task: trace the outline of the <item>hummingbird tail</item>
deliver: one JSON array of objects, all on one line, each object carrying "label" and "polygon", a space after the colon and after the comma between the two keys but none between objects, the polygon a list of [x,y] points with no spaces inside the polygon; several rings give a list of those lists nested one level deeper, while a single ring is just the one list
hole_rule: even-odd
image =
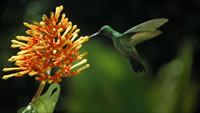
[{"label": "hummingbird tail", "polygon": [[129,57],[129,61],[133,70],[138,73],[141,72],[145,71],[145,68],[144,65],[141,63],[142,62],[136,59],[131,56]]}]

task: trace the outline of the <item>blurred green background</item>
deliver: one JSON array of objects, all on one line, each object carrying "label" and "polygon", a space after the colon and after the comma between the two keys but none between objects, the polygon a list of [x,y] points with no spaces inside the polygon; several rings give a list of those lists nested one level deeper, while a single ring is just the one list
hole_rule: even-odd
[{"label": "blurred green background", "polygon": [[[167,0],[163,1],[153,0],[146,1],[146,0],[70,0],[8,0],[1,3],[0,8],[0,35],[1,39],[0,44],[0,69],[15,66],[6,60],[16,54],[18,50],[10,48],[11,41],[17,35],[25,35],[26,28],[23,26],[23,22],[40,21],[43,13],[49,15],[50,11],[55,11],[55,7],[59,5],[64,5],[64,12],[73,24],[77,24],[81,30],[80,35],[90,35],[99,30],[100,27],[106,24],[111,26],[120,32],[122,32],[140,23],[150,19],[164,17],[170,20],[167,24],[162,27],[163,34],[152,40],[142,43],[136,47],[140,55],[148,68],[148,72],[137,74],[132,71],[127,59],[119,54],[112,45],[112,41],[103,37],[94,38],[85,43],[81,51],[89,51],[87,58],[90,65],[92,66],[88,69],[83,71],[77,76],[63,79],[61,83],[61,94],[54,113],[91,112],[139,112],[175,113],[179,112],[196,113],[200,112],[199,102],[200,96],[198,91],[200,83],[199,70],[200,45],[198,43],[200,40],[199,36],[200,24],[200,0]],[[38,87],[39,83],[30,77],[26,76],[21,78],[13,78],[6,80],[0,80],[0,87],[1,91],[0,96],[0,109],[2,113],[11,113],[16,112],[19,108],[27,105],[30,101]],[[4,73],[0,71],[1,75],[10,73]]]}]

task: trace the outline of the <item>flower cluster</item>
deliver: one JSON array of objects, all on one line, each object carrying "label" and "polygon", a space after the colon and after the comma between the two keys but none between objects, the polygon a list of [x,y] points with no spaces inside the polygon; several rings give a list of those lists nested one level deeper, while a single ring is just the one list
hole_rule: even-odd
[{"label": "flower cluster", "polygon": [[[60,14],[63,9],[63,6],[56,7],[55,13],[51,12],[49,19],[46,15],[43,15],[41,22],[33,22],[33,24],[24,23],[25,26],[29,28],[26,32],[29,36],[16,36],[16,40],[10,41],[14,44],[11,45],[12,48],[18,48],[22,51],[19,51],[16,56],[13,56],[7,61],[14,62],[17,67],[9,68],[4,68],[3,70],[4,72],[11,71],[17,71],[19,72],[3,76],[3,79],[7,79],[11,77],[21,77],[28,73],[30,77],[31,76],[40,75],[35,77],[36,80],[52,82],[60,82],[62,77],[67,77],[71,76],[76,75],[82,70],[89,67],[89,63],[83,66],[79,66],[86,63],[87,61],[86,59],[82,59],[82,57],[87,55],[87,52],[79,53],[78,50],[82,47],[82,43],[88,41],[89,37],[87,36],[77,38],[79,33],[80,29],[77,29],[77,25],[72,25],[72,22],[67,19],[64,13],[60,18]],[[52,76],[51,70],[56,69]],[[81,67],[78,70],[77,67]]]}]

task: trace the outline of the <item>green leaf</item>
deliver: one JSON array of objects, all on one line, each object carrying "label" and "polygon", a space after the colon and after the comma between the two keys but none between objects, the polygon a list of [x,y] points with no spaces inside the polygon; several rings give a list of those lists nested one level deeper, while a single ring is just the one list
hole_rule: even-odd
[{"label": "green leaf", "polygon": [[53,113],[54,109],[60,94],[60,85],[57,83],[55,83],[51,85],[50,86],[46,92],[36,100],[37,101],[33,104],[34,105],[30,104],[26,107],[24,109],[24,107],[18,110],[18,113]]},{"label": "green leaf", "polygon": [[34,106],[37,110],[39,113],[44,112],[52,113],[54,109],[57,102],[58,98],[60,94],[60,85],[56,83],[54,84],[53,84],[48,88],[47,92],[40,97],[35,103]]}]

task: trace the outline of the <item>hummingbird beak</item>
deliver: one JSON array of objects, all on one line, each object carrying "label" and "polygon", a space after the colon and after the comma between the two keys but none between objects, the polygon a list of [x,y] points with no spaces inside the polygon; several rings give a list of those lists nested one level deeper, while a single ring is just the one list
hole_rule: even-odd
[{"label": "hummingbird beak", "polygon": [[95,33],[89,36],[90,37],[94,37],[98,35],[100,33],[98,32]]}]

